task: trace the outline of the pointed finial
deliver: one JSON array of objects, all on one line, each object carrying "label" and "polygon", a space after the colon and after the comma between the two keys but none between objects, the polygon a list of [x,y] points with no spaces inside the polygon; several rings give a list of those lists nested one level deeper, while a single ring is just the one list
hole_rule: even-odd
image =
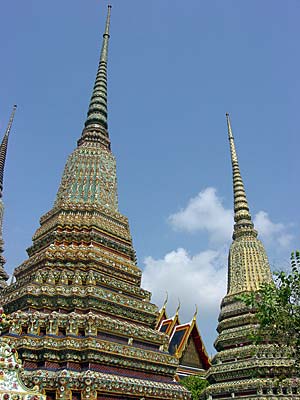
[{"label": "pointed finial", "polygon": [[178,299],[178,304],[175,315],[178,314],[180,309],[181,305],[180,299]]},{"label": "pointed finial", "polygon": [[102,45],[99,64],[95,82],[89,106],[84,128],[81,137],[78,142],[80,146],[84,141],[99,142],[110,149],[110,142],[107,127],[108,129],[107,118],[107,71],[108,51],[108,47],[110,35],[110,25],[111,5],[108,5],[107,15],[105,28],[103,36]]},{"label": "pointed finial", "polygon": [[108,5],[108,9],[106,22],[105,31],[103,35],[107,35],[109,36],[110,20],[111,8],[113,7],[110,5]]},{"label": "pointed finial", "polygon": [[228,135],[230,146],[231,158],[232,164],[233,182],[234,204],[234,219],[235,223],[234,228],[233,239],[240,235],[245,233],[257,236],[257,232],[254,230],[254,226],[252,222],[243,182],[241,175],[233,136],[232,131],[229,114],[226,113],[227,124],[228,130]]},{"label": "pointed finial", "polygon": [[15,105],[14,104],[6,130],[1,143],[0,146],[0,198],[2,197],[3,183],[4,169],[6,158],[6,157],[8,142],[9,135],[11,130],[14,118],[15,113],[17,106]]},{"label": "pointed finial", "polygon": [[198,312],[198,307],[196,303],[195,306],[195,310],[193,318],[193,320],[197,320],[196,319]]},{"label": "pointed finial", "polygon": [[168,298],[168,293],[166,290],[166,297],[162,307],[162,309],[165,309],[167,304]]},{"label": "pointed finial", "polygon": [[12,110],[8,125],[6,130],[5,135],[9,136],[14,118],[15,112],[17,107],[16,103],[13,107],[13,110]]},{"label": "pointed finial", "polygon": [[107,63],[108,49],[108,40],[110,36],[109,32],[110,28],[110,18],[112,5],[108,5],[108,9],[107,14],[105,29],[103,36],[102,50],[101,51],[100,61],[102,61]]}]

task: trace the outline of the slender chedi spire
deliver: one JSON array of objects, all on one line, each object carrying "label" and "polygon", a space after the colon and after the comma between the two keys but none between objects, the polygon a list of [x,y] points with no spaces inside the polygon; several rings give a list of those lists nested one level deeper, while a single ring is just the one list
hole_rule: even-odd
[{"label": "slender chedi spire", "polygon": [[251,234],[256,237],[258,233],[254,230],[254,226],[251,217],[248,204],[243,182],[241,175],[237,156],[235,147],[234,138],[232,132],[230,120],[228,112],[226,114],[227,123],[228,129],[228,135],[230,146],[231,159],[232,163],[233,183],[234,205],[234,219],[235,223],[234,227],[233,240],[237,236],[246,232]]},{"label": "slender chedi spire", "polygon": [[4,269],[5,259],[2,254],[4,250],[3,231],[3,217],[4,207],[2,199],[3,185],[4,170],[6,158],[7,149],[9,136],[13,122],[16,109],[16,105],[14,105],[9,121],[8,125],[0,146],[0,289],[7,286],[7,281],[9,277]]},{"label": "slender chedi spire", "polygon": [[109,137],[107,129],[108,128],[107,119],[107,70],[108,52],[110,21],[111,5],[108,5],[108,9],[105,30],[103,36],[102,46],[97,74],[87,114],[87,118],[85,122],[85,127],[82,133],[82,137],[77,144],[81,144],[84,139],[101,142],[108,147],[110,146]]},{"label": "slender chedi spire", "polygon": [[252,221],[245,190],[241,175],[230,120],[228,112],[226,115],[230,148],[232,166],[233,182],[234,206],[234,220],[235,222],[233,234],[233,242],[231,246],[229,254],[228,283],[228,295],[245,291],[258,290],[261,284],[272,280],[270,268],[267,256],[263,245],[257,238],[257,232]]},{"label": "slender chedi spire", "polygon": [[3,184],[3,180],[5,163],[7,150],[9,136],[13,122],[16,109],[17,105],[14,105],[5,134],[3,138],[2,142],[0,146],[0,198],[2,198]]},{"label": "slender chedi spire", "polygon": [[111,5],[108,10],[98,70],[88,110],[87,117],[81,137],[77,142],[78,146],[69,158],[65,168],[60,187],[57,196],[56,205],[67,202],[102,206],[118,212],[116,165],[115,159],[110,150],[110,142],[107,127],[107,64]]}]

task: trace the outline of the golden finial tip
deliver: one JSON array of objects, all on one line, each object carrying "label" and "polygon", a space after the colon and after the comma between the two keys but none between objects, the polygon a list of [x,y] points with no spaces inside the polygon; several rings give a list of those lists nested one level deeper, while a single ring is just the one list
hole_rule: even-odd
[{"label": "golden finial tip", "polygon": [[229,113],[227,111],[226,113],[226,117],[229,117]]},{"label": "golden finial tip", "polygon": [[179,311],[181,306],[180,299],[178,299],[178,306],[176,310],[177,315]]},{"label": "golden finial tip", "polygon": [[196,303],[195,306],[195,310],[193,318],[195,320],[198,313],[198,307]]}]

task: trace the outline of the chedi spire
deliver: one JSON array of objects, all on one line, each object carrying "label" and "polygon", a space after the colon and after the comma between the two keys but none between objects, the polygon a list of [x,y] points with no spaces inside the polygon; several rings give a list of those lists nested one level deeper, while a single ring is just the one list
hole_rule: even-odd
[{"label": "chedi spire", "polygon": [[108,9],[105,30],[103,36],[102,47],[100,55],[100,59],[97,72],[94,86],[87,114],[87,118],[85,122],[85,128],[83,129],[82,136],[78,142],[79,146],[84,140],[100,142],[110,148],[109,134],[108,136],[107,111],[107,70],[108,52],[110,21],[111,5],[108,5]]},{"label": "chedi spire", "polygon": [[4,207],[2,199],[3,188],[3,184],[4,170],[6,158],[8,142],[9,136],[13,122],[16,109],[16,105],[14,105],[9,121],[8,125],[2,140],[0,147],[0,289],[1,289],[7,286],[7,281],[9,277],[4,269],[4,265],[6,261],[2,254],[4,250],[3,231],[3,217]]},{"label": "chedi spire", "polygon": [[244,234],[251,234],[256,237],[258,233],[254,230],[254,226],[251,217],[245,190],[239,167],[238,159],[235,147],[234,139],[231,126],[229,114],[226,113],[227,124],[228,130],[228,135],[230,146],[231,159],[232,165],[233,183],[234,205],[234,219],[235,223],[234,227],[233,240],[237,235]]},{"label": "chedi spire", "polygon": [[69,158],[65,168],[60,187],[57,195],[56,204],[61,204],[67,202],[94,205],[100,205],[118,212],[116,165],[114,157],[110,150],[110,141],[107,129],[107,64],[111,5],[108,9],[105,27],[99,65],[84,127],[81,137],[77,142],[78,146]]},{"label": "chedi spire", "polygon": [[[233,180],[234,208],[234,221],[233,242],[230,249],[229,255],[228,278],[228,294],[237,293],[252,290],[258,290],[262,283],[271,281],[271,272],[267,256],[263,245],[257,238],[257,232],[252,221],[243,182],[241,175],[230,121],[228,112],[226,115],[228,130],[228,135],[230,146]],[[239,260],[245,260],[242,262]]]},{"label": "chedi spire", "polygon": [[15,105],[14,104],[13,108],[9,121],[8,125],[6,129],[5,133],[0,146],[0,196],[2,199],[3,184],[4,170],[6,158],[7,149],[9,136],[13,122],[15,113],[17,106]]}]

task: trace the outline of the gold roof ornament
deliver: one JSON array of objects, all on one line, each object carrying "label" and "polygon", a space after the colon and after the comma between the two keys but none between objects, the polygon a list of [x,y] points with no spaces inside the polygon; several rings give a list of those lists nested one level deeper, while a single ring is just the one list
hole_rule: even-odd
[{"label": "gold roof ornament", "polygon": [[163,320],[165,320],[169,317],[167,317],[166,307],[168,299],[168,293],[166,290],[166,297],[164,302],[162,306],[159,311],[158,318],[157,316],[156,329],[158,329],[159,328]]}]

